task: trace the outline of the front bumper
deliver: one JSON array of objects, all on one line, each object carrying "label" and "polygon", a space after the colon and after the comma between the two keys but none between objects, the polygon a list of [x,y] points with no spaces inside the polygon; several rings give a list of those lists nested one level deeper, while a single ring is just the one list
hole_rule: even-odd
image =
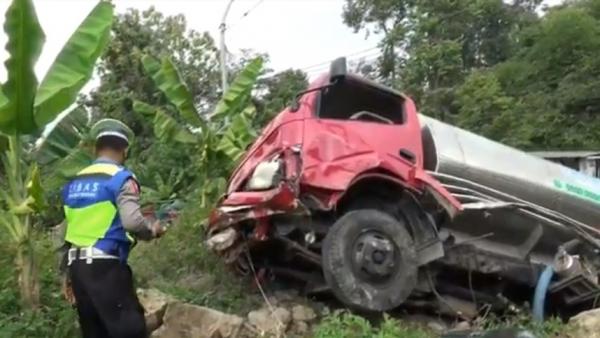
[{"label": "front bumper", "polygon": [[[225,258],[226,262],[234,262],[243,249],[243,243],[261,241],[268,239],[270,228],[269,217],[277,214],[304,213],[305,209],[298,199],[297,185],[284,181],[275,188],[266,191],[256,192],[235,192],[226,197],[211,214],[207,230],[207,246],[212,250]],[[241,232],[242,223],[251,225],[251,232]]]}]

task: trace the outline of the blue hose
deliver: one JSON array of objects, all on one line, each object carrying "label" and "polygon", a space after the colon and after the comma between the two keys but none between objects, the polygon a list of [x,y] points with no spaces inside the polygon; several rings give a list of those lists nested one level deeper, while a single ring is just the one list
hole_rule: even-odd
[{"label": "blue hose", "polygon": [[535,321],[542,322],[544,319],[544,312],[546,296],[548,289],[550,283],[554,273],[552,266],[547,266],[544,270],[540,275],[539,279],[538,279],[533,300],[533,317]]}]

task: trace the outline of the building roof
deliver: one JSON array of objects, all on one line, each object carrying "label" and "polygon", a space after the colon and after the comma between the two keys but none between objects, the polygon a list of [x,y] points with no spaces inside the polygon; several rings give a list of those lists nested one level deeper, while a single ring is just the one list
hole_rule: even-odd
[{"label": "building roof", "polygon": [[534,151],[529,153],[539,157],[550,159],[551,158],[581,158],[596,157],[600,157],[600,151],[584,150],[582,151]]}]

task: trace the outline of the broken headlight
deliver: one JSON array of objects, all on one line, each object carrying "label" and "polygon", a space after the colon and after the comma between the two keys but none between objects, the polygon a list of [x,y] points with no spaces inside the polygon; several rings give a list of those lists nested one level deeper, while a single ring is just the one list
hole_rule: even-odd
[{"label": "broken headlight", "polygon": [[282,179],[283,175],[283,171],[282,160],[277,157],[270,160],[264,161],[259,163],[254,170],[252,175],[248,181],[246,185],[246,190],[256,191],[259,190],[266,190],[272,188]]}]

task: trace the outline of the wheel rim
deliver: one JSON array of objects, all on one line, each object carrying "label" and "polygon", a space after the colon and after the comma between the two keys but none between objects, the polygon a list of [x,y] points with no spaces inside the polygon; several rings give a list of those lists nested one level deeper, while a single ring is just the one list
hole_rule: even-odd
[{"label": "wheel rim", "polygon": [[399,253],[394,243],[389,236],[379,231],[372,230],[361,233],[354,242],[352,261],[355,272],[360,279],[373,283],[384,283],[390,279],[396,272],[398,268],[396,262]]}]

